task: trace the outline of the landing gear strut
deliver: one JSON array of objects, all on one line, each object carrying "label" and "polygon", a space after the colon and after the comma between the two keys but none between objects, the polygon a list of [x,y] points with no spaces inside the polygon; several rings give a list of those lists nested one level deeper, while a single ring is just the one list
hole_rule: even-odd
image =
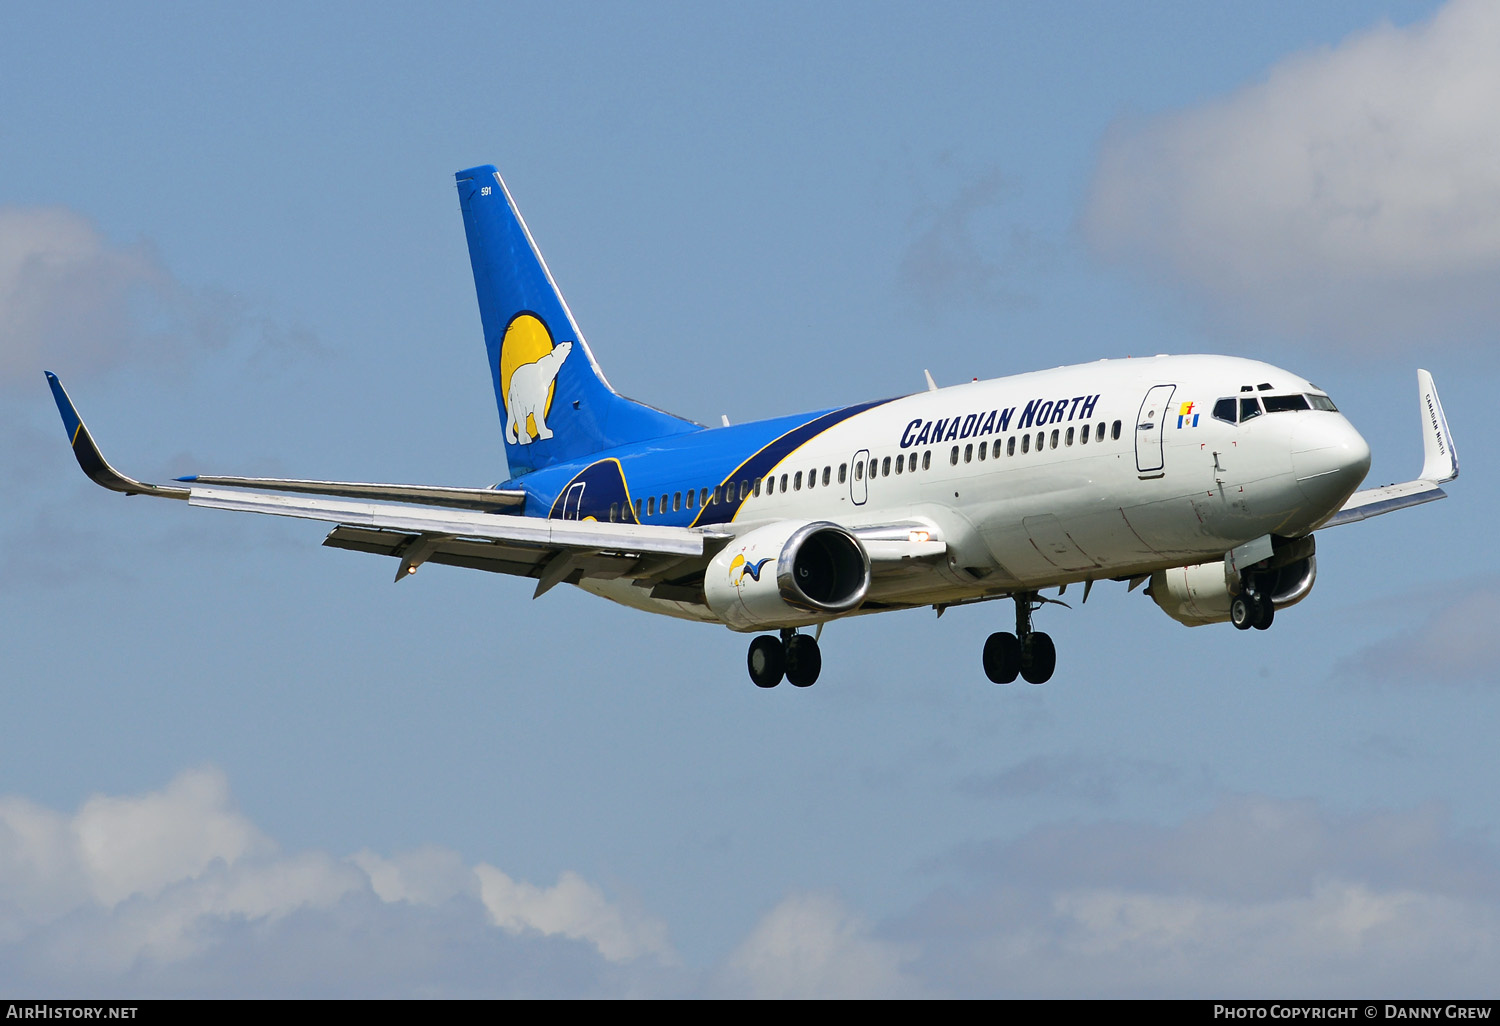
[{"label": "landing gear strut", "polygon": [[792,629],[781,629],[779,638],[771,635],[760,635],[753,639],[749,647],[747,662],[750,677],[758,687],[769,688],[777,686],[784,677],[796,687],[808,687],[817,681],[821,668],[821,655],[817,640],[813,635],[800,634]]},{"label": "landing gear strut", "polygon": [[1056,658],[1055,647],[1049,635],[1032,630],[1031,618],[1033,610],[1042,604],[1035,592],[1022,592],[1014,596],[1016,607],[1016,633],[998,632],[988,636],[983,651],[983,667],[989,680],[997,684],[1013,683],[1018,674],[1029,683],[1042,684],[1049,680],[1055,670]]}]

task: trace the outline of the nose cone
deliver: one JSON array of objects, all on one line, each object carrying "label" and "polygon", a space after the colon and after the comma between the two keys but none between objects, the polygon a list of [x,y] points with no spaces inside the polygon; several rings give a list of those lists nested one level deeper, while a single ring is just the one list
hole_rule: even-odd
[{"label": "nose cone", "polygon": [[1342,415],[1323,412],[1299,414],[1306,422],[1298,427],[1293,438],[1292,463],[1299,487],[1310,504],[1325,515],[1337,510],[1358,487],[1370,469],[1371,455],[1368,444]]}]

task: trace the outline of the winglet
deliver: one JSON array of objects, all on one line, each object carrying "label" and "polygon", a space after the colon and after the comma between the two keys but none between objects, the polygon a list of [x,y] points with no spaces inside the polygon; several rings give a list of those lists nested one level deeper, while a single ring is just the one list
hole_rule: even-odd
[{"label": "winglet", "polygon": [[188,489],[144,483],[120,474],[104,458],[57,376],[48,370],[45,374],[62,418],[74,455],[85,474],[99,485],[109,489],[127,494],[147,494],[187,500],[190,494]]},{"label": "winglet", "polygon": [[1439,483],[1455,479],[1460,472],[1456,450],[1432,376],[1427,370],[1418,369],[1420,399],[1423,424],[1424,454],[1424,463],[1419,479]]}]

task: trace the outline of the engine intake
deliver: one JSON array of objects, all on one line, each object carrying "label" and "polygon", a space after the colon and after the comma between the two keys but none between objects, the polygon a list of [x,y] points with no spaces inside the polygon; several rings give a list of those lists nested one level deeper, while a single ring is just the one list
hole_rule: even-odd
[{"label": "engine intake", "polygon": [[870,563],[864,547],[848,529],[823,520],[768,525],[742,536],[715,555],[704,574],[704,595],[709,608],[733,629],[742,631],[800,626],[853,610],[863,602],[870,584]]}]

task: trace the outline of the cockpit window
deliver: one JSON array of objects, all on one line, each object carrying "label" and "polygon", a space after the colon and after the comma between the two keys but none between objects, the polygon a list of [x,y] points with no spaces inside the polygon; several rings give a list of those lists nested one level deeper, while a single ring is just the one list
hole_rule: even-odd
[{"label": "cockpit window", "polygon": [[1232,424],[1236,422],[1236,398],[1230,397],[1220,399],[1214,404],[1213,413],[1214,417]]},{"label": "cockpit window", "polygon": [[1268,395],[1263,397],[1266,412],[1271,413],[1306,410],[1311,408],[1307,398],[1302,394],[1294,395]]},{"label": "cockpit window", "polygon": [[1253,397],[1241,397],[1239,401],[1240,413],[1240,422],[1242,423],[1260,415],[1262,411],[1259,404],[1259,400]]},{"label": "cockpit window", "polygon": [[1331,412],[1337,412],[1337,407],[1327,395],[1309,394],[1307,398],[1311,405],[1312,409],[1317,410]]}]

